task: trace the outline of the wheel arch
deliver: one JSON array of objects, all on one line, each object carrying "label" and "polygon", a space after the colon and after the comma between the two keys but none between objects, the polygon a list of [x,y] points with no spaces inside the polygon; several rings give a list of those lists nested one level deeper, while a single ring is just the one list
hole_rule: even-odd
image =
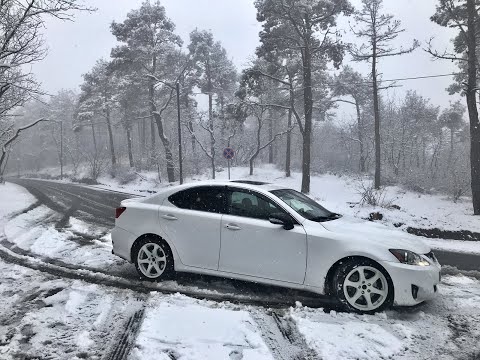
[{"label": "wheel arch", "polygon": [[333,264],[329,269],[325,278],[324,287],[325,291],[324,291],[326,295],[332,295],[333,279],[335,272],[339,266],[343,263],[347,261],[354,260],[366,260],[374,263],[383,271],[387,278],[387,280],[392,288],[392,294],[394,294],[395,288],[391,277],[388,271],[376,260],[366,256],[360,255],[350,255],[344,257]]},{"label": "wheel arch", "polygon": [[146,238],[152,238],[157,240],[165,244],[173,257],[174,266],[175,268],[178,260],[178,255],[174,246],[167,241],[166,239],[159,235],[154,233],[146,233],[136,238],[131,247],[130,252],[130,256],[133,263],[134,259],[134,255],[137,250],[138,245],[140,241]]}]

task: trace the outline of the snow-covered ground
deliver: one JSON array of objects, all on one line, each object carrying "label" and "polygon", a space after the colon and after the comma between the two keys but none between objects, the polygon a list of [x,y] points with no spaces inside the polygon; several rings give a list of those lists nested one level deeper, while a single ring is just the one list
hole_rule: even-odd
[{"label": "snow-covered ground", "polygon": [[[156,292],[148,295],[91,284],[76,280],[61,279],[15,265],[7,264],[0,260],[0,356],[1,360],[27,359],[99,359],[120,346],[127,333],[132,330],[132,346],[128,359],[133,360],[162,359],[214,360],[233,359],[267,360],[288,358],[273,355],[280,353],[289,354],[289,340],[278,335],[258,319],[259,314],[270,318],[269,309],[192,299],[183,295],[164,295]],[[463,276],[445,277],[441,285],[439,298],[419,308],[393,310],[370,317],[304,307],[300,304],[293,308],[285,309],[281,317],[293,325],[289,330],[303,336],[308,347],[321,359],[473,359],[480,354],[480,307],[480,282]],[[129,326],[129,321],[138,310],[144,310],[137,336]]]},{"label": "snow-covered ground", "polygon": [[[401,210],[367,206],[362,206],[358,204],[361,198],[362,188],[371,184],[371,179],[342,175],[325,174],[321,175],[312,174],[311,181],[311,196],[327,208],[340,213],[366,218],[371,212],[380,211],[384,216],[383,222],[389,226],[400,225],[400,229],[405,229],[409,226],[426,229],[435,228],[454,231],[465,230],[475,232],[480,232],[480,221],[473,215],[471,199],[464,196],[455,203],[448,196],[439,194],[423,194],[407,190],[398,186],[387,186],[383,195],[385,202],[399,206]],[[119,191],[144,196],[159,190],[165,186],[171,186],[167,183],[158,181],[158,174],[154,172],[146,172],[136,173],[130,172],[128,176],[120,174],[116,179],[108,175],[103,175],[97,180],[101,185],[91,185],[97,188]],[[283,171],[271,165],[264,164],[254,169],[254,175],[250,176],[248,167],[231,167],[231,179],[246,179],[270,182],[300,190],[301,180],[301,172],[292,172],[292,177],[286,178]],[[187,178],[186,182],[210,179],[210,171],[206,170],[204,174]],[[228,176],[227,169],[216,173],[217,180],[226,180]],[[55,168],[41,170],[37,175],[59,173],[59,169]],[[88,172],[84,168],[77,177],[80,178],[88,176]],[[119,184],[127,179],[129,183]],[[65,179],[61,182],[69,182]]]},{"label": "snow-covered ground", "polygon": [[318,309],[300,308],[291,309],[290,313],[297,325],[299,330],[305,337],[309,346],[315,349],[320,357],[325,360],[344,359],[383,359],[387,358],[404,359],[476,359],[480,354],[480,305],[480,282],[464,276],[446,276],[442,281],[439,298],[426,304],[422,307],[415,309],[392,310],[371,316],[332,312],[326,313]]},{"label": "snow-covered ground", "polygon": [[[330,174],[311,176],[311,196],[329,210],[339,213],[367,219],[372,212],[379,212],[383,214],[383,218],[380,222],[387,226],[398,228],[405,231],[409,227],[424,229],[430,229],[437,228],[441,230],[456,231],[463,230],[480,233],[480,220],[473,215],[470,198],[462,198],[456,203],[444,195],[430,195],[417,193],[403,189],[397,186],[390,186],[385,188],[384,201],[398,206],[400,209],[369,206],[359,204],[362,190],[362,182],[368,187],[370,180],[353,178],[349,176],[338,176]],[[301,180],[301,174],[293,172],[290,178],[285,177],[283,172],[272,166],[266,165],[255,169],[253,177],[249,175],[249,168],[237,167],[231,169],[231,179],[243,179],[264,181],[300,190]],[[120,186],[115,178],[103,177],[98,181],[103,184],[95,187],[142,195],[148,195],[148,191],[158,191],[165,185],[157,183],[155,173],[142,174],[142,178],[138,177],[131,183]],[[432,248],[459,252],[480,253],[480,242],[472,241],[450,241],[442,239],[425,239]],[[217,172],[216,180],[226,180],[228,176],[227,171]],[[185,180],[189,182],[209,179],[207,174]]]},{"label": "snow-covered ground", "polygon": [[0,198],[1,202],[0,211],[0,227],[3,227],[5,220],[10,216],[16,212],[26,209],[29,205],[33,204],[36,200],[27,190],[20,186],[15,185],[10,183],[6,183],[0,186]]},{"label": "snow-covered ground", "polygon": [[176,359],[203,359],[220,360],[224,359],[267,360],[274,359],[262,338],[262,333],[249,313],[247,309],[234,308],[228,305],[218,305],[209,301],[196,300],[180,295],[166,297],[162,295],[153,294],[147,303],[147,311],[132,353],[131,359],[146,360],[155,360],[159,359],[170,360],[172,356]]},{"label": "snow-covered ground", "polygon": [[[469,230],[473,232],[480,232],[480,222],[473,214],[469,198],[462,198],[456,204],[445,195],[431,195],[412,192],[396,186],[386,187],[384,196],[385,202],[389,202],[400,207],[401,210],[359,205],[362,181],[368,187],[370,180],[330,174],[324,175],[311,175],[311,196],[330,210],[359,217],[367,217],[372,211],[380,211],[384,216],[383,221],[387,224],[403,224],[401,228],[412,226],[423,228],[439,228],[445,230]],[[250,176],[248,168],[242,167],[231,168],[231,179],[243,179],[265,181],[300,190],[301,180],[301,173],[293,172],[291,177],[287,178],[283,172],[270,165],[255,168],[254,175]],[[119,185],[117,180],[107,177],[102,177],[98,181],[103,184],[98,187],[132,193],[145,194],[145,191],[158,191],[163,185],[156,181],[155,173],[142,173],[142,178],[138,177],[133,182],[123,185]],[[187,179],[188,182],[208,179],[210,175],[207,174]],[[216,174],[217,180],[225,180],[229,176],[225,170]]]},{"label": "snow-covered ground", "polygon": [[[372,316],[364,316],[306,307],[299,303],[291,308],[272,310],[259,307],[195,299],[181,294],[168,295],[157,292],[143,294],[103,284],[100,275],[98,283],[70,279],[0,261],[0,359],[101,359],[113,349],[121,348],[127,339],[132,340],[129,360],[152,359],[288,359],[293,352],[292,347],[302,344],[315,359],[475,359],[480,355],[480,281],[461,275],[444,277],[439,287],[439,296],[433,301],[413,309],[395,309]],[[1,210],[0,219],[0,239],[3,235],[18,248],[39,257],[38,263],[49,257],[80,266],[87,266],[101,270],[120,269],[125,272],[134,271],[132,266],[110,255],[111,242],[106,229],[93,227],[76,218],[71,218],[67,229],[56,229],[54,225],[60,216],[42,205],[25,210],[37,200],[20,187],[8,184],[0,187]],[[332,210],[362,217],[372,210],[342,205],[351,201],[343,189],[353,189],[348,184],[351,180],[328,175],[314,178],[312,195]],[[255,178],[297,187],[298,174],[292,179],[276,178],[267,170],[260,170]],[[94,235],[88,245],[77,241],[80,234]],[[136,329],[132,321],[138,313],[142,313]],[[247,177],[237,169],[236,178]],[[282,320],[276,323],[275,313]]]}]

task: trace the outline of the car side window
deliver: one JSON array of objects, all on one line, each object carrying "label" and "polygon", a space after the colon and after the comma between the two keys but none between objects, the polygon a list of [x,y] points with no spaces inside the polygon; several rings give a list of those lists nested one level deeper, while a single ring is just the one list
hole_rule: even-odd
[{"label": "car side window", "polygon": [[227,201],[227,213],[231,215],[260,219],[264,220],[268,220],[271,215],[275,213],[285,213],[285,211],[266,197],[251,191],[238,189],[232,189],[228,192]]},{"label": "car side window", "polygon": [[208,212],[217,213],[222,213],[224,208],[225,190],[223,187],[213,186],[206,186],[204,187],[198,187],[181,191],[171,195],[168,199],[172,204],[180,208],[184,209]]}]

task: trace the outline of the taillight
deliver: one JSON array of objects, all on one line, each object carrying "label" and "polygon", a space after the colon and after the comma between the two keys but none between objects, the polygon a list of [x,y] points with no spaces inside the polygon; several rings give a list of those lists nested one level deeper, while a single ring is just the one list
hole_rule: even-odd
[{"label": "taillight", "polygon": [[126,209],[126,207],[118,207],[117,209],[116,207],[115,218],[118,219],[121,215]]}]

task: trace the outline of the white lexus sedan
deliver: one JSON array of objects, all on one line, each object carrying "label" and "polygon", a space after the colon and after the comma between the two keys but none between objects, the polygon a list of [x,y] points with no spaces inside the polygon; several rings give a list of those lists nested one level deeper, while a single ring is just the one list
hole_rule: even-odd
[{"label": "white lexus sedan", "polygon": [[336,297],[347,310],[365,313],[374,313],[392,305],[409,306],[418,304],[435,296],[440,278],[440,265],[428,246],[414,236],[370,222],[347,217],[329,211],[305,195],[294,190],[266,183],[247,181],[220,182],[209,181],[171,187],[147,198],[126,200],[116,210],[116,224],[112,231],[113,253],[133,263],[142,279],[157,281],[171,277],[176,272],[191,272],[244,280],[309,291]]}]

